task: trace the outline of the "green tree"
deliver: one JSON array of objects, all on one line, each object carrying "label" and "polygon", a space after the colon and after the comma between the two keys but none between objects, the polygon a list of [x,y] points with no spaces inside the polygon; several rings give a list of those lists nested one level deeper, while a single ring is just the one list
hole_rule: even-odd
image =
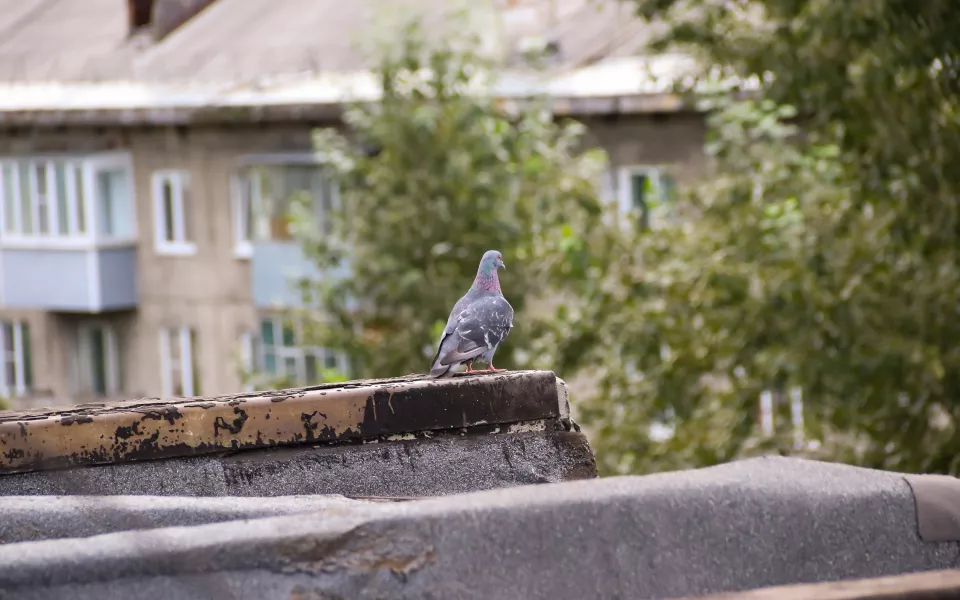
[{"label": "green tree", "polygon": [[[388,377],[426,370],[451,306],[469,288],[484,250],[499,249],[508,268],[500,275],[504,293],[514,307],[516,327],[497,355],[497,366],[515,368],[532,363],[531,340],[535,335],[535,315],[551,302],[544,289],[560,245],[579,238],[602,218],[595,185],[604,160],[601,153],[580,153],[582,126],[573,122],[557,124],[540,100],[512,107],[497,101],[489,87],[496,77],[496,57],[482,51],[481,40],[466,27],[424,36],[417,19],[412,19],[397,40],[377,48],[375,70],[383,90],[382,101],[352,105],[344,116],[350,139],[331,129],[316,131],[315,147],[339,185],[341,199],[333,214],[333,227],[322,233],[314,224],[308,208],[302,206],[294,220],[296,235],[308,253],[330,276],[304,285],[312,342],[346,351],[355,377]],[[336,277],[336,266],[344,264],[350,268]]]},{"label": "green tree", "polygon": [[[960,473],[960,223],[956,191],[960,182],[959,39],[960,5],[942,3],[745,0],[737,2],[636,0],[639,13],[666,25],[656,48],[687,51],[701,60],[700,83],[711,73],[759,83],[746,100],[735,94],[711,109],[708,149],[715,169],[704,183],[686,194],[681,204],[688,217],[679,225],[640,234],[637,246],[588,243],[590,265],[606,267],[598,278],[583,270],[585,293],[564,309],[578,317],[557,322],[553,334],[563,370],[588,369],[597,377],[597,394],[582,407],[605,472],[633,472],[713,464],[762,449],[754,433],[758,392],[802,388],[810,433],[824,442],[814,456],[891,469]],[[675,434],[664,441],[651,439],[647,428],[652,419],[670,424]],[[765,447],[794,451],[780,439]]]}]

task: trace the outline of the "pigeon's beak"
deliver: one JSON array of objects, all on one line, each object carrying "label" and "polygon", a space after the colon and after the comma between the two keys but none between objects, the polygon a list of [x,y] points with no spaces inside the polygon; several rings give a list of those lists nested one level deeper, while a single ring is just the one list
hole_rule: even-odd
[{"label": "pigeon's beak", "polygon": [[506,265],[501,260],[500,264],[500,268],[504,269],[504,270],[506,269]]}]

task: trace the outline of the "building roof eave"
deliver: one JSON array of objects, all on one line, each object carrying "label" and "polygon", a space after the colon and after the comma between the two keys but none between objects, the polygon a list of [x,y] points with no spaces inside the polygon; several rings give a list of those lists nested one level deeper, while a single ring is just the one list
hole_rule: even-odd
[{"label": "building roof eave", "polygon": [[[250,82],[177,83],[158,81],[55,82],[0,83],[0,126],[116,125],[120,126],[186,125],[338,120],[346,106],[357,101],[375,101],[381,96],[377,78],[370,70],[349,73],[293,74]],[[535,98],[545,98],[557,116],[589,116],[675,112],[692,109],[690,104],[673,91],[674,84],[688,72],[689,63],[681,57],[658,56],[612,58],[579,68],[553,73],[506,71],[493,82],[492,93],[505,104],[523,103]]]}]

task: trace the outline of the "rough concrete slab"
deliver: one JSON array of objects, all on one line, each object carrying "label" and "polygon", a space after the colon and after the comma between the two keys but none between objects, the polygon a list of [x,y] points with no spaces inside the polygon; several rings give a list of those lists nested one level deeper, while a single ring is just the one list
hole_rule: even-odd
[{"label": "rough concrete slab", "polygon": [[596,477],[596,461],[585,437],[577,431],[564,431],[559,423],[538,425],[553,430],[505,433],[439,435],[429,439],[412,439],[357,445],[280,448],[237,452],[233,454],[122,463],[0,476],[0,496],[45,495],[120,495],[125,494],[171,496],[275,496],[305,494],[339,494],[353,496],[422,496],[443,495],[535,483],[547,483]]},{"label": "rough concrete slab", "polygon": [[702,470],[521,487],[351,509],[102,535],[90,538],[30,542],[0,546],[0,598],[35,599],[60,598],[424,598],[464,599],[669,598],[788,584],[890,575],[960,566],[960,543],[922,541],[919,537],[914,497],[903,475],[796,459],[769,458],[744,461]]}]

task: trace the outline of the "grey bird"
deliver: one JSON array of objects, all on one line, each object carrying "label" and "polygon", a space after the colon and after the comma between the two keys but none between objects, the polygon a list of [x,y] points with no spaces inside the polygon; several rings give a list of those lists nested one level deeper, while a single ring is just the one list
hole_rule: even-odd
[{"label": "grey bird", "polygon": [[467,365],[467,372],[477,372],[472,369],[473,362],[478,359],[488,365],[487,372],[501,372],[505,369],[496,369],[493,364],[493,358],[498,346],[507,338],[513,326],[513,308],[502,294],[497,270],[506,268],[499,251],[489,250],[482,256],[475,280],[467,293],[454,305],[440,339],[437,352],[433,359],[429,377],[437,378],[451,376],[455,368],[463,363]]}]

